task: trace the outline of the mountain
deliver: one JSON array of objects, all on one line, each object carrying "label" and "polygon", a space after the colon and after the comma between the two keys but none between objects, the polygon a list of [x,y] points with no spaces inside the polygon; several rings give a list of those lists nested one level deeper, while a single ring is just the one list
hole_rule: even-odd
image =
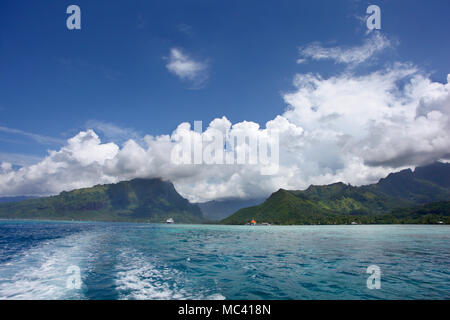
[{"label": "mountain", "polygon": [[37,197],[25,196],[15,196],[11,197],[0,197],[0,203],[4,203],[15,202],[23,201],[23,200],[36,198]]},{"label": "mountain", "polygon": [[227,224],[244,224],[253,219],[259,222],[266,222],[276,224],[332,224],[349,223],[356,220],[366,223],[379,223],[389,218],[400,220],[408,220],[405,215],[409,212],[407,208],[418,206],[417,212],[421,212],[420,205],[436,202],[435,209],[443,205],[439,201],[448,201],[450,197],[450,163],[435,163],[424,167],[417,167],[414,171],[407,169],[396,173],[392,173],[375,184],[359,187],[338,183],[322,186],[311,186],[305,190],[285,190],[281,189],[271,195],[265,202],[260,205],[241,209],[221,222]]},{"label": "mountain", "polygon": [[414,172],[417,178],[430,181],[442,187],[446,188],[450,188],[450,170],[448,170],[449,164],[447,163],[436,162],[436,163],[427,166],[421,167],[417,167]]},{"label": "mountain", "polygon": [[198,223],[204,221],[200,208],[178,194],[172,183],[157,179],[136,179],[129,181],[125,181],[114,184],[99,185],[89,188],[78,189],[68,192],[62,192],[56,196],[46,197],[26,200],[14,203],[6,203],[0,204],[0,218],[30,219],[79,220],[104,221],[131,221],[162,222],[171,217],[178,223]]},{"label": "mountain", "polygon": [[433,224],[437,223],[442,222],[446,224],[450,224],[450,201],[442,201],[430,203],[423,205],[400,209],[397,209],[386,215],[378,216],[375,218],[377,223],[384,223],[388,222],[393,223],[408,223],[429,224]]},{"label": "mountain", "polygon": [[252,207],[241,209],[231,216],[221,221],[226,224],[243,224],[248,222],[253,219],[259,222],[268,222],[274,224],[307,224],[310,222],[322,220],[332,215],[332,211],[324,207],[312,200],[296,196],[292,192],[282,189],[281,189],[274,193],[264,202],[260,205]]},{"label": "mountain", "polygon": [[217,200],[210,201],[202,203],[197,203],[201,210],[205,218],[212,221],[219,221],[229,216],[238,210],[245,207],[254,206],[264,202],[265,198],[258,198],[254,199],[250,199],[246,200],[239,199]]},{"label": "mountain", "polygon": [[[178,194],[172,183],[157,179],[138,179],[63,192],[56,196],[28,199],[18,202],[0,203],[0,218],[109,221],[163,222],[171,216],[178,223],[198,223],[205,222],[204,216],[211,220],[218,220],[236,209],[235,213],[220,222],[227,224],[244,224],[253,219],[262,222],[277,224],[340,224],[355,221],[362,223],[436,223],[441,220],[449,224],[450,176],[450,163],[435,163],[427,166],[418,167],[413,171],[409,169],[390,174],[375,184],[357,187],[341,183],[319,186],[312,185],[305,190],[288,190],[280,189],[263,202],[262,199],[213,201],[201,204],[193,204]],[[22,200],[18,198],[5,200]],[[241,208],[248,205],[252,207]]]}]

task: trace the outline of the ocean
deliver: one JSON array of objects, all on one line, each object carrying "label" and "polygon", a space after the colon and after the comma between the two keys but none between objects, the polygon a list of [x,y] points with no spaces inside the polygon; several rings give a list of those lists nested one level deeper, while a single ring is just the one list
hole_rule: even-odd
[{"label": "ocean", "polygon": [[[28,221],[2,220],[0,224],[0,299],[364,299],[450,299],[450,225],[365,225],[343,226],[242,226],[72,222]],[[381,270],[377,280],[381,287],[369,289],[367,268],[374,265]]]}]

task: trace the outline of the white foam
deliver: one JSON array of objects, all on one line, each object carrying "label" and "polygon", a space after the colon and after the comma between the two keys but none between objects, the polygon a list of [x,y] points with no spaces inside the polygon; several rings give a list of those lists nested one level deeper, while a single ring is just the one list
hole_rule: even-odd
[{"label": "white foam", "polygon": [[225,300],[226,298],[226,297],[218,293],[216,294],[214,294],[207,297],[206,300]]},{"label": "white foam", "polygon": [[[0,299],[41,299],[45,300],[62,299],[84,299],[83,290],[87,288],[83,283],[81,289],[71,289],[66,287],[66,283],[69,276],[66,272],[68,267],[74,265],[80,267],[82,283],[85,275],[90,274],[95,271],[92,261],[96,261],[97,255],[103,248],[105,233],[86,231],[58,239],[48,241],[21,253],[12,259],[0,265]],[[115,279],[116,290],[120,299],[165,299],[169,300],[198,299],[218,300],[226,298],[220,294],[189,286],[185,273],[170,267],[160,262],[154,257],[145,255],[140,251],[128,246],[121,249],[117,258],[118,263],[111,271]]]},{"label": "white foam", "polygon": [[185,277],[184,273],[160,264],[153,258],[145,257],[139,252],[135,250],[126,250],[121,253],[119,261],[122,261],[117,267],[116,280],[117,290],[121,299],[163,300],[206,299],[213,300],[226,298],[219,294],[207,296],[200,290],[188,290],[185,286]]},{"label": "white foam", "polygon": [[23,300],[32,299],[83,299],[82,290],[76,289],[70,289],[66,287],[66,282],[69,276],[66,272],[68,267],[72,265],[82,267],[84,263],[83,260],[89,252],[89,247],[93,242],[93,234],[86,231],[70,236],[49,241],[22,253],[6,263],[0,265],[0,299],[19,299]]}]

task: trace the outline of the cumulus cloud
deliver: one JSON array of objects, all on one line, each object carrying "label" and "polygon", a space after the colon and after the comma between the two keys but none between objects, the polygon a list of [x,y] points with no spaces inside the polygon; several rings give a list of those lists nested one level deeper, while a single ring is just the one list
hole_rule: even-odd
[{"label": "cumulus cloud", "polygon": [[[173,182],[179,192],[193,201],[238,197],[247,198],[266,196],[279,188],[302,189],[312,184],[325,184],[340,181],[357,185],[375,182],[392,170],[424,164],[447,157],[450,150],[450,74],[446,83],[433,82],[412,65],[397,64],[390,68],[361,76],[344,74],[324,79],[318,75],[310,74],[297,75],[294,80],[295,90],[282,95],[289,108],[262,127],[256,123],[247,121],[233,124],[225,117],[215,119],[200,133],[193,131],[189,123],[182,123],[169,135],[145,136],[143,145],[130,138],[121,148],[114,143],[102,143],[96,133],[91,130],[84,131],[72,138],[58,151],[51,151],[46,158],[36,164],[15,170],[7,163],[1,164],[0,195],[22,195],[53,194],[65,190],[140,177],[162,177]],[[279,134],[280,167],[275,175],[262,176],[259,165],[177,165],[170,161],[171,150],[184,134],[200,135],[206,139],[213,129],[232,134],[243,132],[248,136],[265,136],[269,130],[277,130]]]},{"label": "cumulus cloud", "polygon": [[200,87],[204,84],[207,79],[207,69],[208,67],[206,62],[197,61],[190,57],[181,50],[182,49],[172,48],[170,52],[166,66],[169,71],[177,76],[182,80],[188,81],[196,87]]},{"label": "cumulus cloud", "polygon": [[318,42],[299,48],[300,57],[297,61],[298,64],[304,63],[309,59],[318,61],[321,60],[331,60],[341,64],[351,64],[356,65],[368,60],[376,54],[381,52],[392,45],[392,42],[384,36],[379,33],[374,33],[368,38],[367,38],[361,46],[357,46],[345,48],[341,47],[324,47]]},{"label": "cumulus cloud", "polygon": [[35,164],[22,167],[16,170],[11,170],[3,171],[0,175],[0,195],[46,195],[58,193],[63,190],[69,190],[82,187],[91,186],[100,183],[110,183],[118,180],[114,177],[110,177],[102,173],[103,169],[106,165],[106,161],[115,157],[119,151],[118,146],[113,143],[101,144],[99,137],[91,130],[80,133],[67,141],[67,144],[58,151],[50,151],[47,157]]},{"label": "cumulus cloud", "polygon": [[[445,156],[450,151],[450,124],[449,120],[450,110],[449,95],[450,87],[448,83],[444,84],[433,82],[411,65],[396,64],[392,68],[357,77],[348,74],[323,79],[317,75],[299,75],[294,79],[297,90],[284,96],[290,108],[284,115],[291,121],[306,130],[312,141],[318,140],[320,145],[327,145],[327,150],[320,154],[319,162],[325,159],[341,159],[347,155],[355,156],[368,166],[380,166],[392,168],[425,164]],[[318,145],[311,148],[313,152],[318,150]],[[340,163],[347,163],[344,159]]]},{"label": "cumulus cloud", "polygon": [[[61,191],[141,177],[152,178],[159,177],[172,181],[179,192],[192,201],[232,198],[254,198],[266,196],[280,188],[291,189],[303,189],[312,184],[327,184],[340,181],[357,185],[372,183],[392,171],[450,158],[450,74],[446,83],[434,82],[417,67],[410,64],[397,63],[383,69],[360,75],[348,71],[326,78],[314,73],[297,74],[293,81],[294,89],[282,95],[287,106],[286,110],[262,126],[250,120],[232,124],[226,117],[215,119],[208,124],[201,133],[195,131],[189,123],[181,123],[171,134],[156,136],[134,137],[132,132],[99,122],[90,123],[96,130],[124,140],[120,145],[113,142],[104,143],[92,129],[81,132],[67,141],[61,149],[49,152],[45,158],[36,163],[16,169],[7,160],[0,164],[0,195],[6,196],[23,195],[44,195],[55,194]],[[267,138],[270,132],[278,131],[279,145],[279,170],[274,175],[261,175],[261,164],[177,164],[171,161],[171,154],[175,145],[188,135],[208,142],[216,131],[232,136],[242,133],[248,137]],[[169,62],[174,73],[189,80],[189,70],[202,69],[178,51],[173,51],[173,58]],[[339,49],[334,54],[326,53],[334,59],[350,63],[367,60],[375,49],[362,50],[366,54],[352,54],[344,59],[348,49]],[[235,149],[244,148],[248,141],[238,141]],[[225,147],[224,152],[232,152]]]}]

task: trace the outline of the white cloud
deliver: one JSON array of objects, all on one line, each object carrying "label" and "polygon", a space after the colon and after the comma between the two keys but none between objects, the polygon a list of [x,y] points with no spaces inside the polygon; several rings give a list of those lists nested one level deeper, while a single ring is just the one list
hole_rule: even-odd
[{"label": "white cloud", "polygon": [[333,60],[337,63],[356,65],[366,61],[376,54],[381,52],[392,45],[391,41],[379,33],[374,33],[371,37],[367,38],[361,46],[350,47],[346,48],[338,47],[324,47],[319,43],[315,43],[299,48],[300,57],[297,61],[298,64],[305,63],[308,59],[317,60]]},{"label": "white cloud", "polygon": [[182,123],[169,135],[153,136],[147,135],[140,142],[130,138],[121,147],[114,143],[102,143],[97,135],[91,130],[81,132],[70,140],[58,151],[52,151],[40,162],[16,170],[7,163],[1,164],[0,181],[0,195],[38,195],[54,194],[61,191],[141,177],[160,177],[172,181],[180,193],[193,201],[226,198],[248,198],[265,196],[280,188],[291,189],[303,189],[312,184],[326,184],[341,181],[357,185],[372,183],[394,170],[423,164],[450,157],[450,74],[446,83],[434,82],[416,67],[408,64],[395,64],[389,68],[362,75],[347,72],[327,78],[314,74],[297,74],[294,79],[294,90],[282,96],[288,106],[287,110],[262,126],[249,120],[233,124],[225,117],[215,119],[207,126],[202,134],[207,137],[213,128],[229,133],[244,132],[249,136],[264,136],[271,130],[279,130],[280,165],[278,174],[263,177],[259,165],[176,165],[170,161],[171,151],[178,138],[186,134],[194,134],[189,123]]},{"label": "white cloud", "polygon": [[53,144],[60,145],[64,143],[64,140],[62,139],[46,136],[29,132],[18,129],[1,126],[0,127],[0,132],[3,132],[8,134],[12,134],[24,136],[33,140],[41,144],[49,145]]},{"label": "white cloud", "polygon": [[28,166],[37,163],[43,159],[42,157],[31,155],[16,153],[14,153],[0,152],[0,162],[9,163],[19,166]]},{"label": "white cloud", "polygon": [[96,132],[100,133],[106,138],[117,143],[121,144],[130,139],[133,139],[137,141],[141,141],[141,136],[134,130],[130,128],[121,127],[116,125],[112,123],[96,120],[90,120],[85,123],[86,129],[92,129]]},{"label": "white cloud", "polygon": [[0,175],[0,195],[51,194],[70,189],[140,177],[160,177],[173,181],[178,191],[191,200],[203,200],[232,197],[247,198],[265,196],[281,187],[288,189],[303,189],[312,184],[324,184],[341,181],[358,185],[374,182],[394,169],[414,166],[448,157],[450,149],[450,83],[434,82],[411,66],[398,64],[389,69],[361,76],[341,75],[324,79],[316,75],[296,75],[294,82],[296,90],[282,96],[289,106],[285,113],[266,123],[264,129],[254,122],[242,122],[234,124],[224,117],[213,120],[204,131],[205,136],[213,128],[223,131],[230,130],[230,135],[242,130],[248,135],[266,135],[268,130],[279,129],[280,149],[280,168],[277,174],[272,176],[261,176],[259,165],[175,165],[170,162],[170,154],[177,138],[191,129],[189,123],[183,123],[170,135],[144,137],[145,147],[129,139],[121,148],[113,143],[102,143],[93,131],[80,132],[58,151],[51,151],[47,157],[39,163],[16,170],[5,164]]},{"label": "white cloud", "polygon": [[8,172],[12,171],[12,164],[8,162],[2,162],[0,165],[0,172],[4,173],[8,173]]},{"label": "white cloud", "polygon": [[[293,123],[305,129],[314,145],[303,150],[311,160],[315,157],[317,162],[331,161],[336,164],[340,158],[343,165],[347,163],[346,156],[351,156],[361,160],[363,164],[371,166],[382,166],[392,168],[418,165],[439,159],[450,152],[450,95],[450,85],[434,82],[418,72],[416,68],[406,65],[398,64],[388,70],[357,77],[346,74],[326,79],[313,75],[298,75],[295,80],[297,91],[283,96],[290,107],[285,116]],[[319,154],[315,153],[321,146],[327,146]]]},{"label": "white cloud", "polygon": [[195,61],[194,59],[190,57],[181,50],[176,48],[171,48],[169,57],[167,58],[168,62],[166,66],[169,71],[177,76],[182,80],[188,81],[196,87],[200,87],[204,84],[208,77],[207,72],[208,66],[206,62]]}]

